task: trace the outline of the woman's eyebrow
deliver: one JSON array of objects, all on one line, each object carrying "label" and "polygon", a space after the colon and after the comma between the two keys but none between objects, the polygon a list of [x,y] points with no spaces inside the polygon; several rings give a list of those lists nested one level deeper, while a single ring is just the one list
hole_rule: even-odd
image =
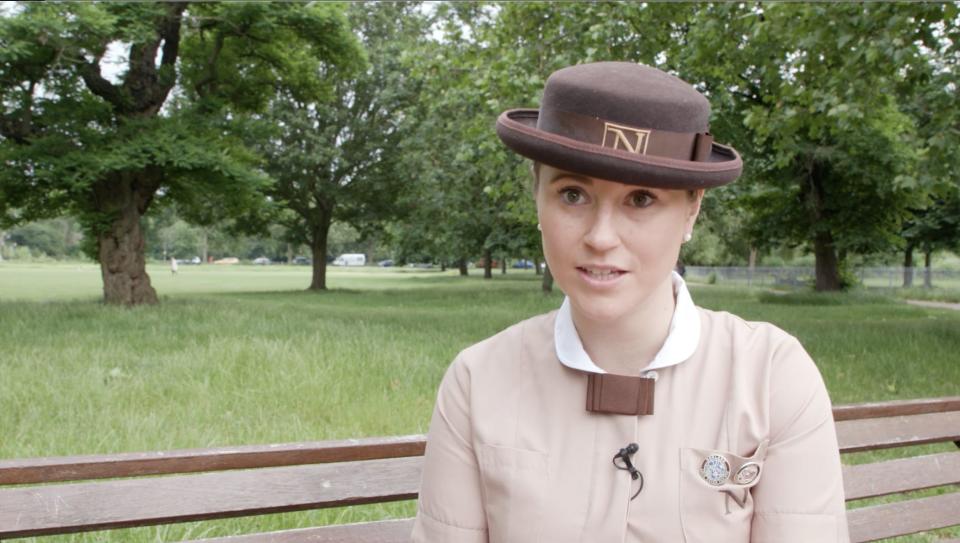
[{"label": "woman's eyebrow", "polygon": [[566,172],[562,172],[555,175],[549,182],[549,185],[559,180],[564,179],[572,179],[580,182],[587,185],[592,185],[592,179],[588,177],[581,175],[573,173]]}]

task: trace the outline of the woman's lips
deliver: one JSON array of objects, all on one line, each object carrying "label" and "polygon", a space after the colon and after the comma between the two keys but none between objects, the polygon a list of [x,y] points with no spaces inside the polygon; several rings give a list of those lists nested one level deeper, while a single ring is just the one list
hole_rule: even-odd
[{"label": "woman's lips", "polygon": [[602,287],[607,287],[616,284],[628,272],[616,268],[606,267],[577,267],[577,269],[583,279],[593,286]]}]

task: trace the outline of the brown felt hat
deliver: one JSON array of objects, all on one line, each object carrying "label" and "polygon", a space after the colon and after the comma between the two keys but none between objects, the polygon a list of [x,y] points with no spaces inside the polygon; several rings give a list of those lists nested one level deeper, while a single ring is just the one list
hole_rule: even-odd
[{"label": "brown felt hat", "polygon": [[657,188],[690,189],[714,187],[734,181],[742,171],[742,160],[734,148],[714,143],[708,127],[710,103],[691,86],[678,78],[655,68],[629,62],[599,62],[573,66],[556,71],[547,80],[540,109],[517,109],[505,111],[497,120],[497,134],[505,144],[520,155],[565,170],[603,179]]}]

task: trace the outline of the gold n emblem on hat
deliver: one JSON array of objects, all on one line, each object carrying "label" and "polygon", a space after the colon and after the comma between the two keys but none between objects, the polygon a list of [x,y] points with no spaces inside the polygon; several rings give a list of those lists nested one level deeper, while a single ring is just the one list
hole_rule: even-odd
[{"label": "gold n emblem on hat", "polygon": [[605,122],[603,140],[600,146],[615,149],[622,149],[635,154],[646,154],[646,150],[649,139],[650,130],[643,130],[607,122]]}]

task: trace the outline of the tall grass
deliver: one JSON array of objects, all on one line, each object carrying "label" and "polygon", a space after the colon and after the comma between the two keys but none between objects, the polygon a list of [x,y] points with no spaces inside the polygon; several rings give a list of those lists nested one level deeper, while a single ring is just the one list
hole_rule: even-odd
[{"label": "tall grass", "polygon": [[[557,308],[561,294],[543,296],[531,272],[512,272],[489,281],[447,273],[398,270],[332,270],[329,292],[305,293],[309,269],[283,267],[187,268],[175,277],[162,267],[151,271],[163,301],[159,306],[125,309],[98,304],[99,272],[94,267],[0,265],[0,458],[85,454],[313,440],[426,432],[439,378],[457,351],[524,318]],[[960,312],[913,307],[877,296],[768,295],[762,291],[706,286],[693,288],[694,299],[704,307],[730,311],[750,320],[770,320],[800,338],[820,366],[834,403],[960,394]],[[40,539],[44,541],[153,541],[412,515],[412,503],[402,503]]]}]

